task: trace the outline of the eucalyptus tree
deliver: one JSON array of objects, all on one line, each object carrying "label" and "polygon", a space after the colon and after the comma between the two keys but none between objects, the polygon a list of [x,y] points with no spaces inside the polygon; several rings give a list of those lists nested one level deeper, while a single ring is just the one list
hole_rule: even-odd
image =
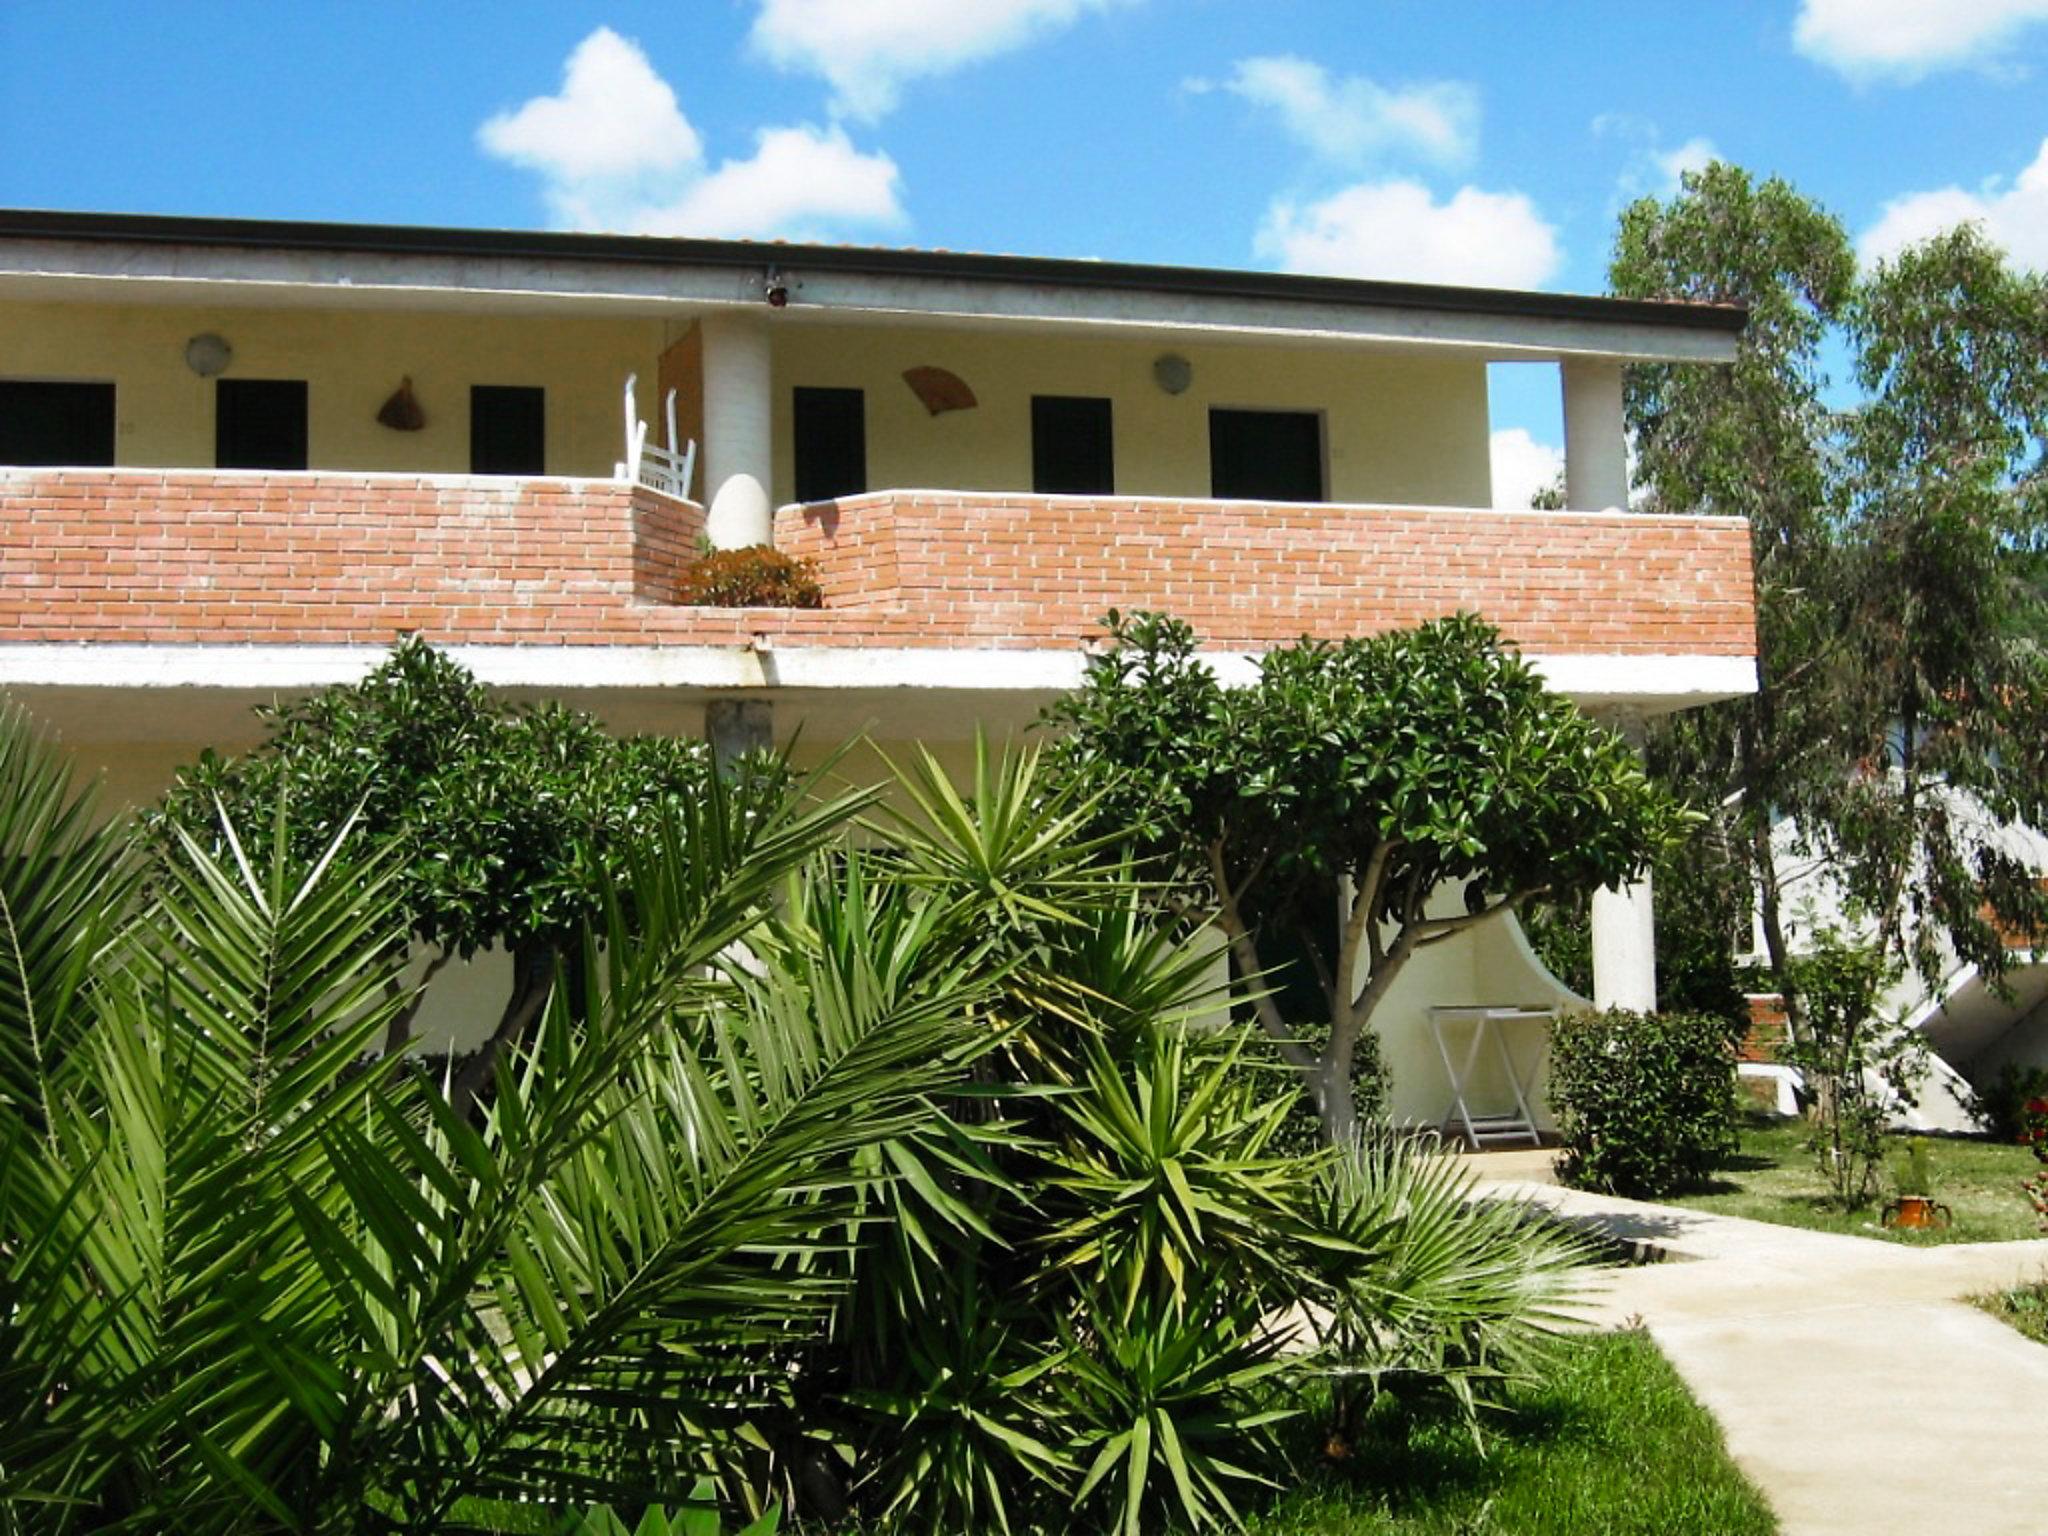
[{"label": "eucalyptus tree", "polygon": [[[2016,272],[1981,235],[1965,227],[1858,274],[1840,223],[1782,183],[1718,163],[1686,176],[1676,197],[1632,204],[1618,231],[1610,282],[1624,296],[1740,302],[1752,313],[1732,369],[1632,368],[1628,396],[1641,489],[1660,512],[1742,514],[1752,526],[1757,586],[1758,688],[1753,695],[1666,721],[1651,741],[1652,767],[1711,813],[1709,870],[1732,864],[1741,880],[1694,879],[1715,942],[1733,950],[1742,887],[1753,892],[1769,964],[1799,1026],[1775,840],[1817,857],[1878,945],[1933,985],[1958,957],[1997,980],[2008,964],[2001,929],[2041,930],[2048,904],[2012,824],[2042,825],[2048,773],[2041,749],[2044,694],[2039,648],[2044,419],[2048,419],[2048,311],[2041,277]],[[1850,356],[1858,400],[1831,412],[1821,358],[1832,343]]]},{"label": "eucalyptus tree", "polygon": [[1844,422],[1845,552],[1850,573],[1831,715],[1834,739],[1847,761],[1812,829],[1848,896],[1873,922],[1879,947],[1935,985],[1958,958],[1996,981],[2010,964],[2006,933],[2048,933],[2048,890],[2015,825],[2048,831],[2048,661],[2030,634],[2039,597],[2029,577],[2048,530],[2048,278],[2014,269],[1978,230],[1965,225],[1878,263],[1859,288],[1848,318],[1864,400]]},{"label": "eucalyptus tree", "polygon": [[1744,887],[1755,892],[1771,966],[1782,976],[1789,955],[1772,829],[1781,815],[1809,813],[1841,771],[1829,728],[1845,586],[1824,352],[1854,294],[1855,261],[1842,223],[1776,177],[1759,181],[1737,166],[1719,162],[1685,175],[1671,200],[1641,199],[1623,211],[1615,241],[1609,284],[1619,296],[1742,305],[1750,314],[1730,368],[1644,365],[1629,369],[1625,396],[1639,488],[1657,512],[1738,515],[1750,522],[1756,588],[1757,690],[1747,697],[1669,717],[1654,730],[1649,752],[1658,774],[1687,795],[1710,818],[1695,839],[1706,843],[1708,867],[1737,869],[1741,878],[1706,887],[1707,948],[1732,949]]}]

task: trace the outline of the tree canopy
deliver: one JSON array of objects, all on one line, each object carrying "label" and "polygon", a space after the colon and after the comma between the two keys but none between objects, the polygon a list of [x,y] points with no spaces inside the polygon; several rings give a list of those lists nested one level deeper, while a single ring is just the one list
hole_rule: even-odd
[{"label": "tree canopy", "polygon": [[[284,799],[294,856],[310,862],[354,818],[368,838],[394,850],[403,910],[415,940],[432,951],[431,967],[501,946],[515,962],[511,995],[490,1043],[463,1070],[472,1087],[488,1080],[492,1058],[535,1019],[558,964],[582,930],[598,920],[624,848],[666,809],[699,793],[712,769],[707,744],[687,737],[611,737],[593,717],[555,703],[519,708],[497,698],[454,659],[417,638],[406,638],[360,683],[332,687],[261,711],[268,733],[262,745],[236,757],[209,751],[179,775],[157,818],[159,827],[218,841],[221,810],[243,830],[266,826]],[[402,1043],[417,1004],[393,1018],[390,1044]]]},{"label": "tree canopy", "polygon": [[[1342,1142],[1355,1128],[1350,1086],[1355,1054],[1374,1010],[1414,950],[1545,892],[1587,889],[1631,879],[1683,818],[1674,800],[1651,785],[1630,746],[1556,694],[1479,619],[1465,614],[1341,644],[1306,640],[1268,653],[1251,685],[1229,689],[1213,673],[1187,624],[1159,614],[1110,614],[1111,651],[1091,660],[1085,683],[1051,710],[1065,768],[1098,784],[1097,819],[1105,829],[1128,829],[1135,850],[1203,915],[1213,912],[1254,1011],[1302,1080],[1329,1138]],[[1299,947],[1323,1001],[1320,1020],[1290,1019],[1265,979],[1282,955]]]},{"label": "tree canopy", "polygon": [[[1732,369],[1633,368],[1627,394],[1640,490],[1658,511],[1742,514],[1751,521],[1757,583],[1759,689],[1753,696],[1672,719],[1652,739],[1653,768],[1711,812],[1716,843],[1744,876],[1715,899],[1725,948],[1734,947],[1740,886],[1755,890],[1769,962],[1797,1015],[1777,857],[1790,844],[1819,856],[1881,947],[1934,983],[1957,956],[1998,978],[2008,962],[2000,925],[2039,932],[2048,919],[2038,875],[2010,852],[1999,828],[2016,820],[2039,826],[2047,786],[2038,592],[2048,291],[1967,227],[1922,244],[1859,275],[1840,223],[1785,184],[1718,163],[1686,176],[1674,198],[1636,202],[1621,217],[1610,278],[1617,294],[1743,302],[1752,314]],[[1833,408],[1822,360],[1832,348],[1847,352],[1860,398]]]}]

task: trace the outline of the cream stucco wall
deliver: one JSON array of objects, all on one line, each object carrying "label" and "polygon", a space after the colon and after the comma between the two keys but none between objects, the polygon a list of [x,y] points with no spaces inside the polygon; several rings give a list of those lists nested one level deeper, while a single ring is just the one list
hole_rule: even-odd
[{"label": "cream stucco wall", "polygon": [[[475,315],[438,312],[10,303],[0,307],[0,379],[111,381],[116,385],[116,462],[127,467],[211,467],[214,453],[214,383],[189,371],[182,356],[189,337],[212,331],[234,348],[227,377],[307,380],[309,461],[315,469],[464,473],[469,469],[469,387],[474,384],[541,386],[546,392],[546,467],[552,475],[609,475],[623,450],[621,389],[627,374],[639,374],[642,415],[650,420],[659,355],[679,324],[659,320]],[[376,411],[407,375],[428,422],[417,432],[394,431],[375,422]]]},{"label": "cream stucco wall", "polygon": [[[772,327],[775,377],[776,501],[794,499],[790,392],[797,386],[860,388],[865,394],[869,486],[1027,491],[1031,486],[1030,398],[1035,394],[1110,397],[1117,494],[1203,497],[1210,495],[1208,413],[1212,406],[1293,409],[1325,412],[1326,479],[1331,500],[1482,506],[1490,503],[1487,384],[1484,363],[1400,353],[1214,341],[1200,344],[1001,332],[792,324]],[[979,406],[932,417],[901,378],[905,369],[926,364],[950,369],[974,389]],[[1168,395],[1153,381],[1152,362],[1170,350],[1192,363],[1192,385],[1179,396]]]},{"label": "cream stucco wall", "polygon": [[[1030,397],[1034,393],[1110,397],[1118,493],[1208,496],[1208,410],[1213,406],[1294,409],[1323,412],[1330,499],[1481,506],[1489,503],[1487,385],[1483,362],[1407,353],[1215,340],[1177,344],[1103,336],[822,323],[794,316],[771,325],[777,503],[794,497],[789,402],[794,385],[857,387],[865,391],[870,486],[1028,491],[1031,483]],[[547,392],[547,471],[567,475],[608,475],[621,450],[619,390],[627,373],[639,374],[642,417],[657,421],[656,384],[663,349],[687,334],[690,320],[391,311],[10,302],[0,308],[0,378],[114,381],[118,464],[135,467],[211,467],[215,386],[184,366],[184,345],[193,335],[217,331],[235,350],[227,376],[309,381],[309,458],[313,469],[466,472],[470,384],[541,385]],[[978,408],[931,417],[901,379],[904,369],[929,363],[956,371],[979,395]],[[377,408],[407,375],[428,419],[423,431],[399,433],[375,423]],[[1171,397],[1153,382],[1152,361],[1171,349],[1192,362],[1192,387]]]}]

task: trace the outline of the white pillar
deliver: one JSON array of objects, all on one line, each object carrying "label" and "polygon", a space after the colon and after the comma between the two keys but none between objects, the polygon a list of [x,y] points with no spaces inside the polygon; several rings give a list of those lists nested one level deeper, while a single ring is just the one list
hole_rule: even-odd
[{"label": "white pillar", "polygon": [[706,736],[712,744],[716,771],[722,776],[728,775],[735,761],[744,756],[773,751],[773,703],[761,700],[711,699],[705,706]]},{"label": "white pillar", "polygon": [[771,349],[766,325],[753,315],[711,314],[702,321],[703,416],[707,535],[714,547],[725,549],[773,543],[773,510],[770,489],[773,473]]},{"label": "white pillar", "polygon": [[[1620,887],[1602,888],[1594,893],[1591,906],[1591,938],[1594,1000],[1597,1006],[1647,1012],[1656,1008],[1656,967],[1653,887],[1647,870],[1639,881]],[[1640,718],[1608,721],[1640,750],[1644,732]]]},{"label": "white pillar", "polygon": [[1628,491],[1621,363],[1602,359],[1571,359],[1561,363],[1566,447],[1566,506],[1573,510],[1628,509]]}]

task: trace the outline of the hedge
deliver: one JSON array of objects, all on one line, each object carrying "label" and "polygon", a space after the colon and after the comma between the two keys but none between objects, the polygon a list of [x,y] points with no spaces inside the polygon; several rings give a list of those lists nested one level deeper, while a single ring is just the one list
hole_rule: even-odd
[{"label": "hedge", "polygon": [[1705,1014],[1610,1012],[1561,1017],[1553,1028],[1549,1075],[1549,1101],[1564,1143],[1559,1175],[1574,1187],[1651,1198],[1701,1183],[1735,1147],[1735,1062],[1727,1020]]}]

